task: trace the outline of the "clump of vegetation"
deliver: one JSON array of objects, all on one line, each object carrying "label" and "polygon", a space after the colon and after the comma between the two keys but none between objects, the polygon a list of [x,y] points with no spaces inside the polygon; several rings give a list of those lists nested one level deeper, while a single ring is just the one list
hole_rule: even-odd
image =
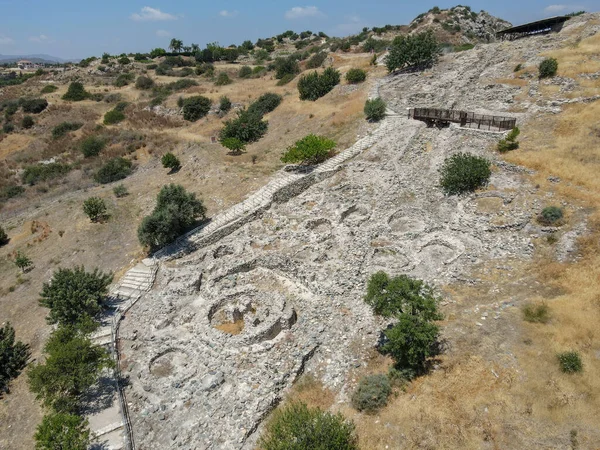
[{"label": "clump of vegetation", "polygon": [[113,188],[113,192],[115,196],[115,197],[120,198],[124,197],[128,195],[128,191],[124,184],[120,184]]},{"label": "clump of vegetation", "polygon": [[264,433],[259,440],[259,447],[264,450],[303,450],[307,449],[324,450],[358,450],[358,440],[355,433],[355,427],[353,423],[345,419],[341,413],[333,414],[325,412],[318,408],[308,408],[304,403],[292,403],[287,406],[276,410],[271,419],[267,424]]},{"label": "clump of vegetation", "polygon": [[514,71],[515,73],[521,71],[523,69],[523,65],[520,63],[513,69],[513,73]]},{"label": "clump of vegetation", "polygon": [[148,90],[153,88],[154,86],[154,82],[150,77],[144,76],[142,75],[137,78],[135,86],[137,89],[144,90]]},{"label": "clump of vegetation", "polygon": [[227,85],[232,83],[232,81],[226,72],[220,72],[217,77],[215,81],[215,85],[218,86],[222,86]]},{"label": "clump of vegetation", "polygon": [[485,186],[489,180],[491,173],[490,162],[484,158],[469,154],[463,153],[458,153],[447,159],[445,161],[440,171],[441,178],[440,183],[442,188],[447,195],[461,194],[474,191],[479,188]]},{"label": "clump of vegetation", "polygon": [[278,86],[282,86],[287,84],[295,78],[295,75],[290,74],[286,74],[281,79],[280,78],[276,84]]},{"label": "clump of vegetation", "polygon": [[0,189],[0,202],[6,200],[16,197],[24,193],[25,191],[24,187],[16,185],[7,185],[9,186],[5,186]]},{"label": "clump of vegetation", "polygon": [[321,66],[325,61],[327,57],[327,53],[325,52],[319,52],[315,54],[306,62],[306,68],[309,69],[313,69],[321,67]]},{"label": "clump of vegetation", "polygon": [[274,61],[275,77],[276,79],[280,80],[287,76],[292,78],[289,79],[293,79],[300,71],[300,68],[298,64],[297,59],[292,55],[285,58],[279,57]]},{"label": "clump of vegetation", "polygon": [[121,157],[117,157],[110,160],[103,166],[99,169],[94,178],[99,184],[106,184],[123,179],[131,174],[133,165],[131,161]]},{"label": "clump of vegetation", "polygon": [[499,152],[503,153],[507,151],[514,150],[519,148],[519,143],[516,139],[520,133],[519,127],[514,127],[508,134],[505,139],[500,140],[497,147]]},{"label": "clump of vegetation", "polygon": [[92,222],[97,222],[101,220],[106,216],[107,210],[105,202],[101,198],[97,197],[90,197],[84,201],[83,206],[83,210],[85,214],[89,217]]},{"label": "clump of vegetation", "polygon": [[95,136],[89,136],[82,142],[80,148],[85,158],[97,156],[104,148],[106,144],[105,140],[99,137]]},{"label": "clump of vegetation", "polygon": [[130,84],[134,79],[135,75],[132,73],[123,73],[118,75],[114,83],[115,87],[123,87]]},{"label": "clump of vegetation", "polygon": [[365,377],[361,379],[357,388],[351,397],[353,407],[359,411],[373,412],[385,406],[387,403],[388,398],[391,393],[391,387],[389,379],[386,375],[379,374]]},{"label": "clump of vegetation", "polygon": [[241,78],[249,78],[252,74],[252,68],[246,65],[244,66],[242,66],[238,72],[238,77]]},{"label": "clump of vegetation", "polygon": [[237,111],[237,117],[234,119],[226,121],[224,127],[220,132],[219,139],[222,144],[226,138],[236,138],[245,144],[258,141],[267,132],[268,126],[268,122],[263,120],[261,115],[255,113],[251,113],[247,110]]},{"label": "clump of vegetation", "polygon": [[440,46],[432,30],[414,35],[400,35],[393,40],[388,56],[386,58],[385,63],[389,72],[408,67],[422,67],[430,65],[436,62],[440,52]]},{"label": "clump of vegetation", "polygon": [[212,105],[211,100],[206,97],[202,96],[193,96],[184,100],[183,105],[183,118],[189,121],[194,122],[207,115]]},{"label": "clump of vegetation", "polygon": [[152,214],[144,218],[138,229],[138,237],[141,244],[153,250],[171,243],[180,235],[189,229],[198,219],[203,220],[207,211],[201,201],[197,199],[194,193],[189,193],[180,185],[171,184],[162,188],[157,197],[157,203]]},{"label": "clump of vegetation", "polygon": [[30,99],[22,101],[21,103],[24,113],[38,114],[45,110],[49,104],[46,99],[41,98],[39,99]]},{"label": "clump of vegetation", "polygon": [[553,58],[547,58],[540,63],[539,68],[539,79],[554,77],[557,73],[558,67],[558,63],[557,59]]},{"label": "clump of vegetation", "polygon": [[365,81],[367,75],[365,71],[361,69],[355,68],[351,68],[346,74],[345,78],[348,83],[355,84],[360,83]]},{"label": "clump of vegetation", "polygon": [[324,137],[311,134],[299,140],[293,145],[288,148],[281,158],[282,163],[298,163],[312,165],[321,163],[332,156],[332,150],[338,145],[334,141]]},{"label": "clump of vegetation", "polygon": [[15,257],[15,258],[14,262],[17,267],[18,268],[22,270],[22,272],[26,272],[28,268],[30,268],[33,264],[32,260],[24,254],[19,251],[18,251]]},{"label": "clump of vegetation", "polygon": [[326,69],[322,74],[315,72],[302,76],[298,82],[298,88],[301,100],[307,100],[314,101],[330,92],[340,81],[341,76],[339,71],[331,67]]},{"label": "clump of vegetation", "polygon": [[54,85],[50,84],[44,86],[40,92],[42,94],[47,94],[52,93],[58,90],[58,87]]},{"label": "clump of vegetation", "polygon": [[115,108],[115,109],[109,111],[105,113],[104,117],[103,122],[106,125],[111,125],[119,123],[125,119],[125,115],[122,111]]},{"label": "clump of vegetation", "polygon": [[5,245],[9,240],[8,236],[5,230],[0,226],[0,246]]},{"label": "clump of vegetation", "polygon": [[161,162],[164,168],[168,168],[172,171],[170,172],[175,172],[179,170],[181,168],[181,164],[179,160],[174,154],[169,152],[170,153],[166,153],[161,159]]},{"label": "clump of vegetation", "polygon": [[222,113],[226,113],[230,110],[232,106],[232,102],[230,100],[227,96],[223,96],[220,98],[219,109]]},{"label": "clump of vegetation", "polygon": [[538,217],[538,222],[543,225],[549,226],[554,225],[558,225],[563,217],[563,212],[561,208],[556,206],[550,206],[544,208]]},{"label": "clump of vegetation", "polygon": [[4,133],[8,134],[12,133],[15,129],[15,127],[13,123],[9,122],[5,122],[3,125],[2,130]]},{"label": "clump of vegetation", "polygon": [[262,116],[274,110],[279,106],[283,99],[283,96],[273,93],[266,93],[262,95],[248,107],[248,113],[252,114],[256,114]]},{"label": "clump of vegetation", "polygon": [[550,310],[546,303],[542,303],[540,304],[528,304],[523,307],[522,311],[524,320],[534,323],[547,323],[550,319]]},{"label": "clump of vegetation", "polygon": [[73,131],[80,129],[83,125],[83,123],[77,122],[63,122],[56,126],[52,130],[52,137],[55,139],[65,136],[68,132]]},{"label": "clump of vegetation", "polygon": [[373,99],[369,99],[365,102],[364,111],[365,116],[368,121],[373,122],[377,122],[385,118],[387,107],[385,102],[379,97]]},{"label": "clump of vegetation", "polygon": [[232,154],[240,155],[244,151],[246,146],[244,142],[237,138],[233,137],[229,137],[221,140],[221,145],[222,145],[231,151]]},{"label": "clump of vegetation", "polygon": [[44,416],[43,420],[38,427],[34,437],[36,442],[36,450],[53,450],[58,449],[81,450],[87,450],[91,442],[90,432],[87,420],[76,414],[71,414],[57,413],[53,412]]},{"label": "clump of vegetation", "polygon": [[9,392],[9,385],[10,381],[18,376],[25,367],[30,355],[29,347],[25,344],[19,341],[15,341],[15,330],[7,321],[0,329],[0,395],[5,392]]},{"label": "clump of vegetation", "polygon": [[62,99],[66,101],[82,101],[87,99],[91,96],[85,89],[82,83],[78,82],[72,82],[69,86],[67,92],[63,95]]},{"label": "clump of vegetation", "polygon": [[21,124],[24,129],[28,129],[32,128],[35,124],[35,123],[34,119],[30,116],[27,115],[23,117],[22,122]]},{"label": "clump of vegetation", "polygon": [[71,170],[71,166],[60,163],[51,163],[47,164],[37,164],[29,166],[26,166],[21,176],[22,182],[25,184],[34,185],[40,182],[47,181],[64,176]]},{"label": "clump of vegetation", "polygon": [[583,364],[580,356],[578,352],[574,351],[570,351],[566,352],[560,353],[557,356],[559,363],[561,371],[565,373],[580,373],[583,369]]}]

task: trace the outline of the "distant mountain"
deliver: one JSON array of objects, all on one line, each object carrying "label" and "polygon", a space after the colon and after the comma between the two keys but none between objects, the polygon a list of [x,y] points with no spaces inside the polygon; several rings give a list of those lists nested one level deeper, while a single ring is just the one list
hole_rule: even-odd
[{"label": "distant mountain", "polygon": [[67,60],[49,55],[43,54],[31,54],[29,55],[0,55],[0,63],[12,63],[23,59],[28,60],[35,63],[64,63],[69,62],[74,60]]}]

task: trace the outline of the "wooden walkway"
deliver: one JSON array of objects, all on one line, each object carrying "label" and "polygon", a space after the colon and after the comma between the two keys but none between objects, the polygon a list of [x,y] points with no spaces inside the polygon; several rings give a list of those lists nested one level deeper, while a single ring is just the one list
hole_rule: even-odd
[{"label": "wooden walkway", "polygon": [[409,118],[425,122],[429,126],[434,126],[443,127],[448,126],[451,122],[455,123],[459,123],[461,127],[466,127],[474,129],[503,131],[513,129],[516,125],[516,118],[478,114],[464,111],[430,108],[414,108],[409,110],[408,115]]}]

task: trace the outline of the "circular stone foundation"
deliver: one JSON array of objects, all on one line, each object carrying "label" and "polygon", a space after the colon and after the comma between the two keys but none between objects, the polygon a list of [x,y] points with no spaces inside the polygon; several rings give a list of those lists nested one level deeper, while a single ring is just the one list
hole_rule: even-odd
[{"label": "circular stone foundation", "polygon": [[189,358],[186,352],[178,349],[170,349],[160,353],[151,359],[149,366],[149,371],[152,376],[159,379],[169,379],[169,381],[177,381],[182,382],[193,376],[195,371],[190,364]]}]

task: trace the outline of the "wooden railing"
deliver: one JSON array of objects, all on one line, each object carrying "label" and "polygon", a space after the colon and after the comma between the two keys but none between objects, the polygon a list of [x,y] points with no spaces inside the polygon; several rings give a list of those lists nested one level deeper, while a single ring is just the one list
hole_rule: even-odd
[{"label": "wooden railing", "polygon": [[431,108],[414,108],[409,110],[408,115],[409,118],[426,122],[430,126],[436,125],[440,126],[447,125],[451,122],[458,123],[463,127],[473,128],[487,130],[497,130],[501,131],[510,130],[516,126],[516,119],[509,117],[486,115],[463,111]]}]

